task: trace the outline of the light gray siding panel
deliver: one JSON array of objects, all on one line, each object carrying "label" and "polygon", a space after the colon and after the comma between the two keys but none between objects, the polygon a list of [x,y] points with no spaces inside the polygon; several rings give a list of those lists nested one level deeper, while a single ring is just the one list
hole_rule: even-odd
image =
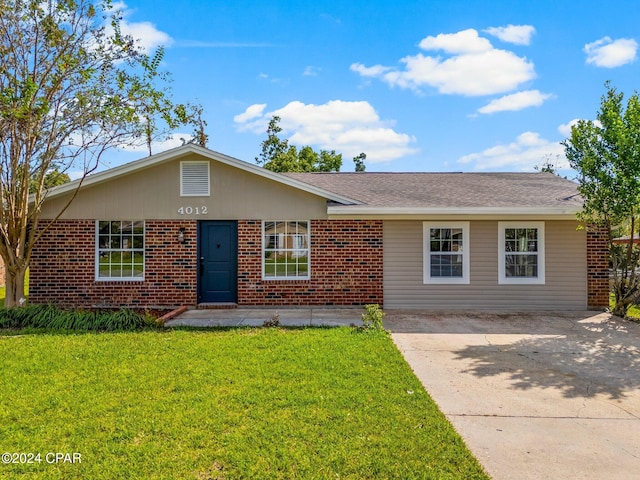
[{"label": "light gray siding panel", "polygon": [[[215,161],[210,160],[210,196],[180,196],[180,160],[202,160],[201,156],[193,155],[146,169],[96,185],[87,186],[80,191],[60,219],[107,219],[111,220],[144,219],[171,219],[222,220],[249,219],[299,220],[326,218],[326,199],[300,190]],[[44,202],[40,218],[54,218],[70,198],[70,194]],[[190,207],[189,213],[184,213],[186,207]]]},{"label": "light gray siding panel", "polygon": [[545,221],[546,277],[544,285],[498,285],[498,221],[471,221],[470,226],[470,285],[424,285],[423,280],[423,246],[422,221],[384,221],[384,308],[443,309],[520,310],[587,309],[586,278],[586,236],[584,231],[576,231],[577,223],[573,221]]}]

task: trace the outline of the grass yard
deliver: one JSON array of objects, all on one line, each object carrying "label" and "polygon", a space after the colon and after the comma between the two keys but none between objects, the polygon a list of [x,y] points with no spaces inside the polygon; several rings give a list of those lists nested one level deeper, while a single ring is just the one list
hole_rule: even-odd
[{"label": "grass yard", "polygon": [[[82,479],[266,479],[383,478],[484,479],[488,478],[420,384],[387,336],[355,332],[348,328],[318,329],[270,329],[146,331],[133,333],[37,334],[18,335],[0,331],[0,452],[41,453],[41,461],[30,464],[0,464],[1,478]],[[82,463],[46,463],[47,452],[80,453]]]}]

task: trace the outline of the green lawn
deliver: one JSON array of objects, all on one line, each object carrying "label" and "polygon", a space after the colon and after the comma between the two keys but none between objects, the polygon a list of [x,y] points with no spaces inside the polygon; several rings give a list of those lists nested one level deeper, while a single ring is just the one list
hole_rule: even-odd
[{"label": "green lawn", "polygon": [[[253,329],[84,334],[18,334],[0,331],[0,452],[41,453],[41,462],[19,465],[0,464],[0,478],[83,479],[166,479],[383,478],[484,479],[488,478],[420,384],[388,336],[356,332],[348,328],[320,329],[270,329]],[[47,463],[47,452],[80,453],[81,463]]]}]

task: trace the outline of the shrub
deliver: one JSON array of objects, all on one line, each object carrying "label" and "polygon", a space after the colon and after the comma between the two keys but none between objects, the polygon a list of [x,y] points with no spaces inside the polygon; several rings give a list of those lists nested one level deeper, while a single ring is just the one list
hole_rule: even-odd
[{"label": "shrub", "polygon": [[142,315],[130,309],[122,309],[114,311],[96,310],[64,310],[49,304],[40,304],[16,307],[0,308],[0,328],[31,328],[56,330],[105,331],[135,330],[153,325],[153,319],[146,315]]},{"label": "shrub", "polygon": [[368,304],[364,306],[365,311],[362,315],[363,326],[359,328],[361,330],[373,332],[388,333],[385,329],[383,325],[383,321],[385,314],[382,310],[378,304]]}]

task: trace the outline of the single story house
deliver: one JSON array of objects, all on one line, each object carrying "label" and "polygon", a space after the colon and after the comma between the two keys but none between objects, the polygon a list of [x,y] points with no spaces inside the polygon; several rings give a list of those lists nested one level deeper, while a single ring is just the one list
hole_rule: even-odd
[{"label": "single story house", "polygon": [[[387,308],[536,310],[597,308],[608,304],[608,279],[605,234],[595,228],[579,229],[576,214],[582,205],[573,182],[545,173],[303,173],[280,174],[195,145],[187,145],[88,176],[69,206],[35,246],[30,267],[30,302],[51,302],[64,306],[123,306],[146,307],[345,305],[379,304]],[[41,219],[54,219],[78,188],[77,180],[51,190],[41,211]]]}]

